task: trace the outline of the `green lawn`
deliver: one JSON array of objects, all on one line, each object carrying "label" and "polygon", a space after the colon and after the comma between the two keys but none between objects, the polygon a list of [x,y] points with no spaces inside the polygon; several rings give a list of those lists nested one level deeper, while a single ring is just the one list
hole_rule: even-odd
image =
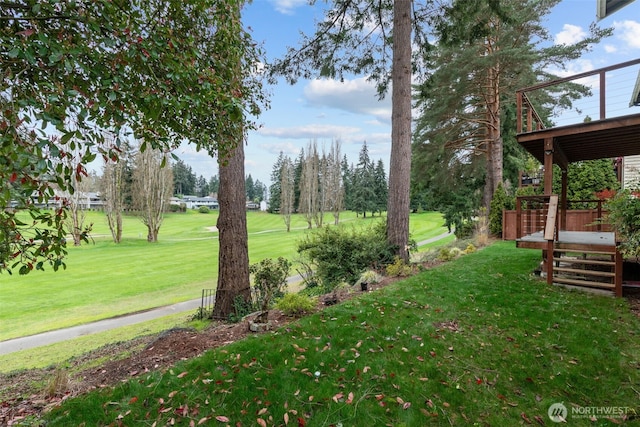
[{"label": "green lawn", "polygon": [[[161,228],[158,243],[148,244],[144,225],[135,217],[125,217],[123,242],[118,245],[113,243],[103,214],[90,211],[86,221],[93,224],[93,243],[76,248],[70,246],[66,270],[54,272],[50,269],[44,272],[35,271],[26,276],[0,274],[0,341],[41,332],[75,325],[200,297],[202,288],[216,288],[218,250],[217,233],[210,228],[216,225],[217,213],[203,214],[191,211],[184,214],[168,214]],[[308,231],[302,216],[294,215],[292,222],[292,232],[286,233],[282,217],[262,212],[248,212],[249,249],[250,261],[254,263],[264,258],[282,256],[295,260],[295,242]],[[418,241],[444,232],[441,216],[436,212],[411,215],[410,224],[412,237]],[[341,214],[341,226],[363,226],[381,218],[356,218],[355,214],[348,212]],[[326,221],[333,221],[329,214]]]},{"label": "green lawn", "polygon": [[591,421],[585,411],[616,411],[616,416],[631,416],[640,409],[640,358],[640,320],[631,313],[626,300],[592,295],[549,286],[530,273],[539,261],[539,251],[516,250],[512,242],[500,242],[382,289],[328,308],[273,333],[257,335],[180,364],[166,372],[148,373],[116,387],[67,401],[47,416],[46,425],[285,425],[332,426],[517,425],[556,425],[548,416],[550,406],[561,404],[567,409],[567,425],[617,425],[624,420],[598,415]]}]

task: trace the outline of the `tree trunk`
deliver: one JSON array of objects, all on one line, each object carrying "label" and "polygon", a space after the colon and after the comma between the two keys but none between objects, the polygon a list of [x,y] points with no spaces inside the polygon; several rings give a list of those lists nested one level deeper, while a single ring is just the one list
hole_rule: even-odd
[{"label": "tree trunk", "polygon": [[503,181],[503,146],[501,134],[499,72],[499,64],[488,69],[487,82],[488,93],[487,100],[487,139],[488,143],[487,152],[487,178],[485,188],[483,204],[489,215],[490,209],[490,204],[497,186]]},{"label": "tree trunk", "polygon": [[219,175],[220,179],[219,196],[219,214],[217,225],[219,232],[219,256],[218,279],[213,317],[219,319],[227,319],[234,311],[234,300],[239,297],[248,302],[251,296],[249,276],[248,237],[246,215],[245,195],[244,144],[240,140],[237,146],[231,153],[228,159],[219,160]]},{"label": "tree trunk", "polygon": [[408,244],[409,240],[410,184],[411,156],[411,10],[412,1],[394,1],[393,33],[392,98],[392,139],[389,180],[389,194],[387,212],[387,238],[389,243],[395,247],[397,255],[405,261],[409,260]]}]

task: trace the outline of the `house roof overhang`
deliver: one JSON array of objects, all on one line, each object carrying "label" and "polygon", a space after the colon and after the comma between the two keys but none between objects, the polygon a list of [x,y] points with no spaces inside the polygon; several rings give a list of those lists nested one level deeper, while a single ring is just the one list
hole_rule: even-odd
[{"label": "house roof overhang", "polygon": [[640,155],[640,114],[634,114],[625,116],[589,122],[522,133],[517,135],[517,141],[540,162],[544,165],[545,147],[545,140],[552,139],[554,148],[554,162],[566,170],[566,164],[580,161],[619,157],[633,155]]}]

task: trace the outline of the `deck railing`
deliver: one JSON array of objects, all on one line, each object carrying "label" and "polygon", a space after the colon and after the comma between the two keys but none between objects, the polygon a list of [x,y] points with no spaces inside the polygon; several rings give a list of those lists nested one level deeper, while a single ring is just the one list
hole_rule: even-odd
[{"label": "deck railing", "polygon": [[[608,228],[604,220],[606,212],[603,207],[604,201],[599,199],[568,200],[565,207],[560,202],[557,207],[557,214],[555,218],[556,230],[567,230],[566,216],[563,210],[579,210],[581,216],[576,224],[575,217],[570,230],[578,231],[607,231]],[[549,210],[549,202],[551,197],[559,197],[554,195],[541,195],[537,196],[521,196],[516,198],[516,240],[525,236],[544,232],[547,224],[547,218]],[[582,229],[575,229],[576,226]]]},{"label": "deck railing", "polygon": [[[520,89],[516,93],[516,112],[517,116],[516,130],[518,134],[545,128],[544,121],[535,109],[533,100],[537,90],[570,83],[576,83],[588,86],[593,94],[597,93],[598,97],[587,97],[579,101],[575,107],[579,110],[579,114],[566,114],[567,120],[576,123],[584,121],[587,116],[595,120],[601,120],[625,114],[624,110],[629,108],[629,98],[631,94],[623,91],[627,89],[628,81],[635,78],[634,73],[638,74],[632,66],[640,64],[640,58],[634,60],[586,72]],[[621,80],[624,84],[620,85]]]},{"label": "deck railing", "polygon": [[[525,236],[545,231],[551,195],[543,195],[539,196],[521,196],[516,198],[516,238],[521,238]],[[553,196],[556,198],[557,205],[557,196]]]}]

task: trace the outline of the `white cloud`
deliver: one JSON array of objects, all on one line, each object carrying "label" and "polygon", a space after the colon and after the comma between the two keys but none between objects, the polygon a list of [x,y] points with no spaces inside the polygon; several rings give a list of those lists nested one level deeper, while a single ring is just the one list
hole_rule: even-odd
[{"label": "white cloud", "polygon": [[629,48],[634,49],[640,49],[640,23],[636,21],[628,20],[623,21],[617,21],[613,23],[617,33],[619,30],[620,34],[617,36],[627,44]]},{"label": "white cloud", "polygon": [[391,103],[390,96],[379,102],[376,90],[375,85],[364,78],[359,78],[342,82],[341,81],[324,79],[311,81],[305,88],[303,92],[306,100],[310,106],[318,108],[325,107],[337,109],[355,114],[374,116],[378,120],[385,123],[389,123],[391,118]]},{"label": "white cloud", "polygon": [[300,149],[299,144],[295,144],[291,142],[271,142],[267,143],[262,143],[258,145],[258,148],[272,154],[277,155],[281,152],[285,154],[290,156],[299,154]]},{"label": "white cloud", "polygon": [[582,27],[569,24],[563,24],[563,30],[555,35],[555,44],[563,44],[568,45],[576,43],[582,40],[586,37],[587,33],[582,29]]},{"label": "white cloud", "polygon": [[268,136],[285,139],[324,139],[341,138],[346,135],[350,135],[358,132],[360,129],[356,127],[341,126],[337,125],[315,124],[310,124],[308,125],[304,125],[292,127],[268,128],[263,128],[257,131],[262,136]]},{"label": "white cloud", "polygon": [[276,10],[281,13],[286,15],[290,15],[294,14],[294,9],[295,9],[306,4],[306,0],[270,0]]},{"label": "white cloud", "polygon": [[618,51],[618,49],[616,46],[608,44],[605,44],[604,47],[605,52],[608,53],[614,53]]}]

